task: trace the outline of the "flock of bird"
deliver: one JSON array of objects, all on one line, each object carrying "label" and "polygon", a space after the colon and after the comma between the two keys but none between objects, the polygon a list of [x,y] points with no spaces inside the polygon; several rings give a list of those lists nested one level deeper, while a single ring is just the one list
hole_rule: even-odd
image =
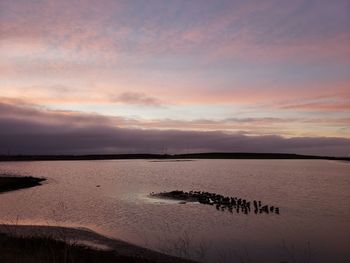
[{"label": "flock of bird", "polygon": [[151,192],[150,196],[155,197],[162,198],[166,198],[178,200],[185,202],[198,202],[202,204],[210,205],[215,206],[217,210],[222,211],[228,211],[232,213],[234,212],[238,213],[243,212],[241,213],[247,214],[253,212],[256,214],[268,213],[267,214],[271,213],[280,214],[279,207],[265,205],[260,201],[252,200],[254,201],[248,201],[244,199],[236,197],[232,197],[224,196],[219,194],[201,191],[194,191],[186,192],[178,190],[173,191],[156,193]]}]

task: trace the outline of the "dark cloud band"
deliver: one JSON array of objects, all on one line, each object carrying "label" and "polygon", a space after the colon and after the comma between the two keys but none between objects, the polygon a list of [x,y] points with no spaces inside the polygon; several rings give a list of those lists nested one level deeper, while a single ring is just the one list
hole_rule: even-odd
[{"label": "dark cloud band", "polygon": [[208,132],[172,130],[154,130],[119,128],[117,119],[108,117],[67,112],[51,111],[30,106],[18,106],[19,101],[0,103],[0,154],[5,154],[9,152],[13,154],[86,154],[109,153],[171,153],[220,151],[221,152],[252,152],[291,153],[342,156],[349,156],[350,139],[344,138],[314,137],[304,137],[284,138],[280,136],[249,136],[237,133],[233,134],[216,131]]}]

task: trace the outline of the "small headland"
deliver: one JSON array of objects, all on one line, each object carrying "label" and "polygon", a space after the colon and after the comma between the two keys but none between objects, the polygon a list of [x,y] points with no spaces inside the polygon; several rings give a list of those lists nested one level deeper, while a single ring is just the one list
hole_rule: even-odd
[{"label": "small headland", "polygon": [[175,190],[170,192],[150,193],[150,196],[154,198],[160,198],[167,199],[178,200],[182,203],[189,202],[198,202],[201,204],[215,206],[216,209],[220,211],[225,211],[240,213],[248,214],[252,212],[256,214],[261,214],[265,213],[268,214],[270,213],[277,214],[281,213],[279,207],[264,204],[260,201],[255,200],[251,201],[242,198],[236,197],[225,196],[215,193],[206,192],[202,191],[193,191],[185,192],[181,190]]},{"label": "small headland", "polygon": [[39,178],[28,176],[23,176],[25,177],[18,176],[4,175],[0,174],[0,193],[3,192],[11,191],[26,188],[28,188],[41,185],[42,182],[46,180],[45,178]]}]

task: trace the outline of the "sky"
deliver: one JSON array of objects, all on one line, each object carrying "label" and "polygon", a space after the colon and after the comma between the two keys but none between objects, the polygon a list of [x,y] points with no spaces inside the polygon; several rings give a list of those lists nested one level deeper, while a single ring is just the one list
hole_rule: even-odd
[{"label": "sky", "polygon": [[350,0],[255,0],[183,0],[59,0],[0,0],[0,154],[53,154],[128,153],[144,152],[165,153],[216,151],[233,152],[274,152],[345,156],[350,156]]}]

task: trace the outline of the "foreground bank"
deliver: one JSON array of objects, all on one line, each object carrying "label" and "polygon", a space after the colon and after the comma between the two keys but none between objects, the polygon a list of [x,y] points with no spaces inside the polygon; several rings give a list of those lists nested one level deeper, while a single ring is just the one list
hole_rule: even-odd
[{"label": "foreground bank", "polygon": [[37,262],[77,263],[96,262],[107,263],[111,262],[126,263],[132,262],[137,263],[141,262],[144,263],[150,262],[159,263],[195,263],[192,261],[167,255],[151,250],[130,244],[126,242],[109,238],[98,234],[88,229],[72,228],[49,226],[17,225],[6,225],[4,224],[0,226],[0,262],[7,262],[32,263]]}]

